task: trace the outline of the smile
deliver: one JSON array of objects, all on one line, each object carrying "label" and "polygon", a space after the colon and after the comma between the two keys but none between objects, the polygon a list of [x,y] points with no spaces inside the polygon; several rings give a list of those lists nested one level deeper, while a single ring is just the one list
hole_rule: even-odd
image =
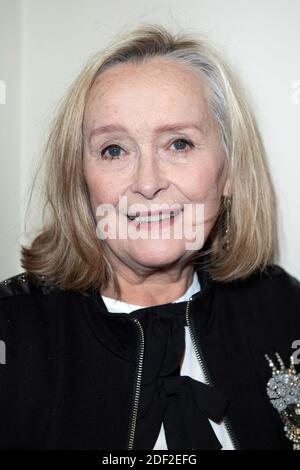
[{"label": "smile", "polygon": [[165,222],[169,223],[173,221],[177,215],[181,212],[181,208],[180,210],[176,210],[163,213],[162,212],[154,214],[144,215],[128,216],[129,220],[137,225],[140,224],[151,224],[151,226],[154,224],[158,224],[161,222]]}]

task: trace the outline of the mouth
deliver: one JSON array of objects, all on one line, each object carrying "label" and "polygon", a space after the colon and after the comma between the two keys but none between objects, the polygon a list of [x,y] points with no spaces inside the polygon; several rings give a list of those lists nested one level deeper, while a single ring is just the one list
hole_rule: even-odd
[{"label": "mouth", "polygon": [[150,211],[147,213],[141,213],[137,212],[136,215],[127,215],[129,220],[136,225],[151,226],[151,227],[156,225],[159,226],[168,225],[172,224],[174,220],[182,211],[182,209],[175,209],[177,210],[163,211],[158,211],[151,213]]}]

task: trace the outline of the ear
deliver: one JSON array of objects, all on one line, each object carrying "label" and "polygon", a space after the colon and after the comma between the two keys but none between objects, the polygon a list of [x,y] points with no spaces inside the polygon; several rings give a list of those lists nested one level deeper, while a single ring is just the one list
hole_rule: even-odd
[{"label": "ear", "polygon": [[228,197],[232,195],[232,190],[231,183],[229,179],[227,179],[224,186],[222,195]]}]

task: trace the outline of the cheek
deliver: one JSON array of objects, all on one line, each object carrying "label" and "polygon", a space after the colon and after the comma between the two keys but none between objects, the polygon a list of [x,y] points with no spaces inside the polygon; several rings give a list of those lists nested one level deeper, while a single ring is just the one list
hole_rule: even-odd
[{"label": "cheek", "polygon": [[206,165],[206,167],[202,166],[190,173],[190,175],[184,181],[185,186],[190,200],[195,201],[199,201],[204,202],[213,199],[218,198],[219,193],[220,181],[221,177],[220,173],[219,168],[214,167]]},{"label": "cheek", "polygon": [[88,169],[90,170],[85,171],[85,180],[88,188],[89,194],[90,199],[93,210],[95,210],[99,204],[106,203],[116,205],[119,195],[118,188],[117,184],[112,185],[111,178],[107,177],[103,174],[99,175],[96,170]]}]

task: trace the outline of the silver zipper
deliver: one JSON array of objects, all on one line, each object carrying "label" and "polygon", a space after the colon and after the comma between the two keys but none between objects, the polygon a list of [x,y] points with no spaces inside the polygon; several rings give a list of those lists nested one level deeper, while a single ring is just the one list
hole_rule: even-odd
[{"label": "silver zipper", "polygon": [[134,441],[136,426],[137,417],[138,409],[140,394],[141,386],[142,372],[144,352],[144,333],[141,325],[139,321],[135,318],[131,320],[137,325],[141,339],[141,341],[139,344],[138,361],[137,374],[137,378],[136,383],[133,394],[133,400],[131,416],[129,429],[128,440],[128,450],[132,450]]},{"label": "silver zipper", "polygon": [[[128,450],[132,450],[133,448],[136,426],[141,386],[142,372],[144,352],[144,333],[140,322],[135,318],[131,320],[137,325],[141,339],[139,346],[138,358],[137,377],[136,383],[133,394],[133,401],[128,437]],[[196,355],[196,356],[203,371],[205,379],[207,384],[212,386],[213,384],[208,372],[208,370],[202,354],[200,346],[194,334],[194,329],[189,313],[190,299],[187,303],[186,312],[186,322],[189,329],[192,342]],[[231,439],[234,449],[239,449],[239,445],[227,417],[222,420]]]},{"label": "silver zipper", "polygon": [[[192,324],[191,319],[189,315],[189,309],[191,300],[188,300],[186,308],[186,322],[189,329],[192,342],[197,358],[202,369],[207,384],[213,386],[211,378],[209,374],[207,366],[204,359],[203,354],[201,350],[199,342],[198,343],[194,334],[194,327]],[[235,450],[240,448],[237,440],[234,434],[230,423],[227,417],[224,417],[223,422],[227,431],[229,435],[233,446]]]}]

